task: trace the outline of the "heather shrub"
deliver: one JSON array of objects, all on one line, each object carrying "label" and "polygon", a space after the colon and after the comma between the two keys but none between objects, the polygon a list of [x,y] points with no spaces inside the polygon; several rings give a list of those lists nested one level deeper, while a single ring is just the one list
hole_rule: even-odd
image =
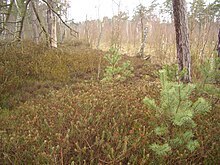
[{"label": "heather shrub", "polygon": [[[74,46],[74,50],[68,48],[70,47],[64,47],[61,49],[49,49],[43,45],[36,45],[30,42],[23,42],[5,46],[1,46],[0,57],[0,106],[4,108],[11,108],[19,103],[23,97],[23,92],[24,88],[28,88],[32,86],[32,84],[43,84],[38,86],[44,86],[45,82],[51,84],[52,81],[55,84],[60,83],[65,84],[85,78],[86,79],[92,79],[97,77],[98,68],[99,62],[99,56],[102,56],[102,52],[90,49],[83,49],[75,47]],[[102,67],[105,67],[105,63],[103,61]],[[35,89],[35,86],[32,87]]]},{"label": "heather shrub", "polygon": [[51,50],[47,50],[39,59],[38,57],[38,64],[37,68],[38,68],[37,72],[41,75],[41,78],[43,78],[51,80],[63,81],[65,82],[69,80],[70,79],[70,75],[67,63],[66,60],[67,62],[66,56],[62,53],[58,51]]},{"label": "heather shrub", "polygon": [[[182,126],[176,125],[167,129],[161,127],[164,123],[164,119],[167,119],[169,124],[173,123],[169,119],[165,114],[161,117],[156,115],[154,111],[143,104],[142,99],[146,93],[141,90],[137,90],[137,86],[130,84],[120,84],[109,86],[102,86],[98,83],[84,82],[78,82],[70,86],[66,86],[59,90],[53,90],[44,96],[39,96],[34,100],[26,102],[12,111],[4,110],[0,110],[0,149],[0,161],[4,164],[69,164],[73,163],[78,164],[103,164],[107,163],[112,164],[149,164],[153,162],[156,164],[160,163],[165,164],[186,164],[190,162],[200,163],[203,162],[215,164],[219,161],[217,156],[220,152],[218,147],[220,143],[218,126],[220,117],[218,108],[205,115],[194,115],[193,120],[197,125],[193,128],[185,122]],[[200,146],[191,152],[187,148],[187,142],[184,141],[184,145],[179,147],[174,147],[171,138],[165,139],[171,136],[162,134],[173,130],[173,137],[180,135],[180,141],[183,137],[191,139],[188,142],[197,140]],[[156,156],[149,146],[157,148],[153,143],[160,144],[162,148],[158,148],[159,152],[164,152],[171,147],[172,153],[167,155],[162,160]],[[156,86],[146,86],[147,94],[155,94],[154,98],[158,98],[159,90]],[[188,146],[193,148],[198,143],[190,143]],[[162,145],[166,139],[169,145]],[[154,124],[158,124],[156,128]],[[184,126],[184,131],[181,130]]]},{"label": "heather shrub", "polygon": [[[140,103],[142,99],[138,99],[140,93],[134,91],[131,98],[128,94],[127,88],[121,86],[122,90],[118,91],[118,87],[103,87],[104,89],[99,88],[96,84],[77,84],[71,87],[66,87],[62,90],[50,92],[46,97],[39,98],[35,101],[23,104],[15,112],[1,118],[0,124],[5,126],[1,128],[0,134],[3,153],[0,157],[1,162],[6,163],[21,164],[24,162],[28,164],[69,164],[75,162],[75,164],[80,164],[84,162],[94,164],[107,162],[114,164],[129,162],[133,163],[146,162],[149,156],[145,149],[140,147],[145,144],[144,139],[148,136],[147,127],[148,115],[143,112],[144,108]],[[130,98],[129,102],[122,102]],[[140,116],[145,120],[138,120]],[[7,128],[9,132],[2,131]],[[129,110],[126,106],[130,106]],[[137,154],[141,151],[141,155]],[[93,91],[96,90],[96,95]],[[117,95],[112,96],[113,93]],[[128,87],[133,90],[132,87]]]},{"label": "heather shrub", "polygon": [[[126,81],[122,83],[113,83],[109,85],[103,85],[96,81],[98,70],[104,70],[109,63],[103,57],[103,52],[86,48],[70,47],[73,45],[62,45],[62,48],[50,50],[43,46],[33,46],[29,43],[25,46],[21,44],[0,52],[0,63],[1,87],[0,124],[0,164],[116,164],[216,164],[220,161],[219,138],[220,130],[219,99],[215,95],[200,94],[194,91],[195,85],[178,84],[175,80],[179,77],[175,70],[163,78],[165,83],[160,83],[155,73],[160,66],[155,66],[149,63],[145,65],[140,59],[127,57],[120,59],[116,67],[123,67],[123,62],[129,59],[135,68],[133,81]],[[155,99],[156,111],[142,103],[144,96]],[[213,109],[205,115],[200,109],[208,110],[210,103]],[[214,93],[216,89],[206,86],[210,90]],[[14,107],[8,109],[9,102]],[[174,113],[175,107],[179,112]],[[167,156],[161,156],[166,152]],[[151,98],[150,103],[154,105]],[[155,151],[159,151],[157,156]]]}]

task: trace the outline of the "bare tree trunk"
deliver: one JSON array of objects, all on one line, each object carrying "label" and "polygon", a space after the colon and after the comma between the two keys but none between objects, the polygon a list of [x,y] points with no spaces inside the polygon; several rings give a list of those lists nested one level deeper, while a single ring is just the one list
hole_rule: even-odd
[{"label": "bare tree trunk", "polygon": [[129,20],[126,20],[126,39],[127,43],[126,41],[127,47],[128,47],[130,40],[129,29],[130,31],[129,27],[130,23],[129,25]]},{"label": "bare tree trunk", "polygon": [[138,33],[137,22],[135,22],[134,31],[133,35],[134,33],[133,38],[133,47],[136,48],[136,37]]},{"label": "bare tree trunk", "polygon": [[[60,20],[60,39],[61,45],[64,41],[66,36],[66,28],[64,25],[63,27]],[[67,20],[67,19],[66,18],[66,20]]]},{"label": "bare tree trunk", "polygon": [[217,50],[218,52],[218,56],[220,59],[220,29],[219,27],[218,40]]},{"label": "bare tree trunk", "polygon": [[144,26],[144,20],[143,22],[144,18],[142,16],[141,19],[141,43],[143,43],[144,39],[144,29],[145,31]]},{"label": "bare tree trunk", "polygon": [[[120,22],[121,20],[119,14],[120,14],[121,0],[120,0],[117,2],[114,0],[112,0],[112,10],[113,14],[112,21],[112,38],[111,45],[117,48],[120,48],[121,47],[120,42]],[[114,13],[113,4],[117,5],[117,10],[118,8],[117,15],[116,17],[114,17]]]},{"label": "bare tree trunk", "polygon": [[97,20],[99,32],[98,37],[96,48],[99,49],[100,43],[102,36],[103,31],[104,19],[102,22],[100,19],[99,12],[99,8],[100,6],[97,7],[98,17],[98,22]]},{"label": "bare tree trunk", "polygon": [[43,31],[45,35],[47,46],[49,46],[49,35],[42,23],[42,21],[41,21],[35,6],[34,1],[31,1],[33,10],[38,21],[40,26]]},{"label": "bare tree trunk", "polygon": [[188,24],[187,15],[186,4],[185,0],[171,0],[173,1],[173,5],[174,21],[176,33],[176,40],[177,56],[179,68],[179,71],[182,71],[184,68],[187,69],[187,73],[180,79],[184,82],[190,82],[192,81],[191,68],[191,62],[190,49]]},{"label": "bare tree trunk", "polygon": [[[14,2],[14,0],[10,0],[10,4],[7,6],[9,6],[7,12],[8,13],[2,14],[4,18],[5,17],[3,20],[2,27],[0,30],[0,35],[4,32],[10,17],[10,15],[11,15]],[[5,33],[4,38],[6,35]]]},{"label": "bare tree trunk", "polygon": [[32,1],[31,5],[30,3],[31,13],[31,21],[33,33],[33,39],[36,44],[40,43],[39,42],[39,32],[37,24],[37,19],[34,11],[33,6],[34,1]]},{"label": "bare tree trunk", "polygon": [[142,59],[144,56],[144,51],[147,37],[148,28],[146,27],[144,30],[143,34],[142,38],[143,37],[140,50],[139,55]]},{"label": "bare tree trunk", "polygon": [[[60,30],[61,39],[61,43],[63,43],[65,39],[66,35],[66,26],[64,26],[66,25],[62,26],[62,22],[60,19],[60,26],[61,32]],[[66,0],[64,1],[65,9],[63,9],[63,10],[65,21],[66,23],[68,20],[67,12],[68,6],[68,1]]]},{"label": "bare tree trunk", "polygon": [[19,30],[21,27],[22,12],[20,11],[22,11],[19,6],[17,2],[17,0],[14,0],[15,5],[16,9],[16,15],[15,28],[14,32],[15,31],[14,37],[17,37],[19,41],[20,40],[21,40],[20,36],[21,38]]},{"label": "bare tree trunk", "polygon": [[[28,6],[31,0],[27,0],[27,1],[23,10],[22,12],[22,9],[20,9],[17,3],[15,3],[17,8],[18,13],[16,23],[17,21],[16,26],[16,32],[18,32],[18,39],[20,42],[22,38],[22,34],[24,26],[24,22]],[[15,2],[17,2],[16,0]]]},{"label": "bare tree trunk", "polygon": [[49,8],[48,6],[47,16],[48,28],[48,32],[50,36],[50,47],[54,47],[57,48],[57,36],[56,21],[56,17],[52,10],[53,8],[54,10],[54,2],[51,0],[47,0],[47,1],[50,6]]},{"label": "bare tree trunk", "polygon": [[87,16],[86,14],[85,28],[86,41],[88,45],[92,44],[90,42],[89,27],[87,17]]},{"label": "bare tree trunk", "polygon": [[103,30],[103,26],[104,22],[102,22],[99,20],[98,19],[99,29],[99,34],[97,43],[96,48],[99,49],[100,43],[102,36]]}]

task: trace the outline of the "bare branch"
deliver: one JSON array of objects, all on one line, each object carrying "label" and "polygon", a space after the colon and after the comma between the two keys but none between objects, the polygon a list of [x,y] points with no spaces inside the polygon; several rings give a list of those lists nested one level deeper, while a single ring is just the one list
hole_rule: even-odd
[{"label": "bare branch", "polygon": [[12,9],[14,2],[14,0],[11,0],[9,5],[9,9],[8,10],[6,19],[4,23],[3,22],[3,27],[0,31],[0,36],[2,33],[5,29],[5,27],[9,19]]},{"label": "bare branch", "polygon": [[22,13],[19,8],[17,0],[14,0],[15,5],[20,16],[22,15]]},{"label": "bare branch", "polygon": [[7,15],[9,15],[9,13],[1,12],[0,13],[0,14]]},{"label": "bare branch", "polygon": [[49,42],[49,35],[42,23],[39,16],[35,6],[34,1],[31,1],[33,9],[34,12],[38,21],[41,28],[45,35],[47,43]]},{"label": "bare branch", "polygon": [[70,29],[71,34],[73,35],[72,31],[73,32],[77,35],[76,36],[74,35],[76,37],[78,37],[78,32],[70,27],[61,17],[61,15],[56,12],[46,0],[42,0],[43,2],[47,4],[47,5],[53,12],[54,13],[56,14],[61,21],[66,27]]},{"label": "bare branch", "polygon": [[[6,23],[10,24],[14,24],[22,22],[20,21],[9,21]],[[4,21],[1,21],[0,24],[5,23]]]},{"label": "bare branch", "polygon": [[25,5],[25,8],[23,16],[22,14],[21,24],[18,36],[18,37],[21,41],[21,38],[23,27],[24,22],[27,10],[27,8],[29,4],[31,1],[32,0],[28,0]]},{"label": "bare branch", "polygon": [[0,5],[0,8],[9,7],[10,7],[10,4],[2,4],[4,5]]}]

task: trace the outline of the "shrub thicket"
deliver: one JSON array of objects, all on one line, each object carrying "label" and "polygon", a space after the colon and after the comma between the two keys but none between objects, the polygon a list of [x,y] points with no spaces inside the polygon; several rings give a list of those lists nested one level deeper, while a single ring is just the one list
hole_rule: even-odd
[{"label": "shrub thicket", "polygon": [[[1,82],[4,86],[1,90],[0,129],[0,164],[98,164],[194,164],[218,164],[220,160],[220,130],[219,99],[209,95],[204,95],[212,105],[210,112],[205,115],[195,113],[196,105],[200,105],[199,111],[205,101],[201,99],[197,100],[199,94],[195,93],[188,97],[187,91],[191,91],[194,87],[168,83],[169,88],[165,90],[156,77],[153,68],[151,64],[141,65],[135,57],[131,62],[135,68],[133,81],[127,81],[110,85],[105,85],[92,79],[97,77],[99,65],[105,69],[106,63],[97,56],[104,53],[86,48],[79,48],[68,46],[63,49],[48,50],[45,46],[17,45],[0,52],[1,64]],[[159,100],[161,90],[173,95],[172,97],[179,96],[186,99],[181,101],[179,112],[187,108],[188,116],[183,113],[177,114],[185,120],[176,120],[174,115],[168,111],[168,115],[157,116],[154,111],[143,104],[143,97],[154,98],[157,104],[165,102],[161,107],[168,105],[166,94]],[[174,140],[163,134],[166,130],[170,133],[173,128],[174,136],[188,135],[190,144],[184,141],[184,145],[175,148],[171,145]],[[161,159],[153,151],[156,147],[148,147],[153,144],[163,144],[166,139],[172,152]],[[24,91],[28,92],[26,99],[19,106],[11,102],[14,107],[10,111],[2,103],[2,98],[9,101],[8,96],[16,100],[18,96],[24,96]],[[156,128],[160,124],[168,124],[176,124],[175,127],[162,127]],[[183,90],[182,94],[175,93],[177,89]],[[179,103],[178,97],[174,99],[175,105]],[[167,118],[168,122],[164,122],[162,116]],[[163,149],[170,148],[166,143]],[[191,122],[191,126],[184,122]],[[196,139],[200,147],[195,147],[197,143]],[[196,150],[187,151],[192,148]],[[204,106],[206,111],[208,106]],[[195,127],[190,127],[197,123]],[[180,137],[179,141],[184,140]]]},{"label": "shrub thicket", "polygon": [[[85,79],[91,79],[97,77],[98,68],[99,56],[103,54],[102,52],[86,48],[82,49],[79,47],[72,47],[71,51],[67,46],[65,49],[49,49],[43,45],[37,45],[27,42],[18,44],[6,45],[1,46],[0,57],[0,107],[5,108],[11,108],[15,105],[22,100],[27,100],[25,95],[29,95],[30,92],[23,94],[24,91],[35,91],[35,88],[42,90],[46,86],[50,87],[57,84],[60,86],[76,81],[82,78]],[[105,67],[104,63],[100,66]],[[32,86],[33,90],[30,89]]]},{"label": "shrub thicket", "polygon": [[[158,122],[158,118],[154,116],[154,111],[146,108],[143,103],[142,99],[146,93],[138,89],[135,84],[118,84],[110,86],[102,86],[98,83],[85,82],[83,83],[78,82],[59,90],[53,90],[47,95],[25,103],[13,111],[1,111],[0,120],[1,129],[0,132],[1,139],[0,143],[1,147],[0,161],[4,164],[20,164],[24,163],[31,164],[68,164],[72,163],[79,164],[85,163],[97,164],[99,163],[120,164],[149,164],[153,162],[156,164],[160,163],[169,164],[177,163],[181,164],[194,163],[204,163],[215,164],[219,161],[219,157],[220,152],[219,147],[219,122],[220,120],[219,109],[214,109],[205,116],[198,115],[193,119],[197,125],[191,132],[191,127],[186,128],[186,132],[181,133],[189,133],[189,138],[192,138],[192,133],[198,141],[201,146],[194,151],[188,152],[182,147],[171,148],[173,152],[162,159],[155,155],[149,147],[152,144],[165,139],[170,136],[159,136],[154,133],[162,131],[154,128]],[[158,98],[159,89],[154,86],[145,87],[148,94],[155,93],[154,98]],[[177,131],[178,127],[173,128]],[[177,132],[179,136],[181,132]],[[191,122],[191,117],[188,118]]]}]

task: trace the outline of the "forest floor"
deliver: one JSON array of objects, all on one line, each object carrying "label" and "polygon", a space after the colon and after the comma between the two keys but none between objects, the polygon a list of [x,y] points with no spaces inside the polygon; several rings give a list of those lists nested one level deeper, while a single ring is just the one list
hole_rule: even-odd
[{"label": "forest floor", "polygon": [[149,59],[146,61],[136,57],[123,56],[121,62],[129,60],[134,68],[134,76],[123,82],[119,82],[108,84],[101,82],[105,69],[109,65],[104,58],[105,52],[89,48],[85,46],[67,45],[62,46],[58,49],[49,49],[43,45],[37,46],[30,43],[23,43],[10,46],[1,46],[0,61],[0,81],[1,85],[0,90],[0,164],[97,164],[156,164],[160,163],[165,164],[218,164],[220,161],[220,142],[219,138],[220,134],[220,99],[214,95],[202,92],[194,92],[191,97],[192,101],[201,96],[209,101],[212,106],[211,111],[203,116],[197,116],[195,119],[197,126],[194,130],[195,138],[200,142],[200,147],[193,152],[189,152],[185,149],[176,149],[168,156],[158,158],[149,148],[149,145],[160,139],[152,133],[156,123],[158,123],[151,109],[147,108],[142,101],[146,97],[155,99],[158,105],[160,102],[160,97],[161,87],[158,70],[162,69],[162,65],[152,64]]}]

